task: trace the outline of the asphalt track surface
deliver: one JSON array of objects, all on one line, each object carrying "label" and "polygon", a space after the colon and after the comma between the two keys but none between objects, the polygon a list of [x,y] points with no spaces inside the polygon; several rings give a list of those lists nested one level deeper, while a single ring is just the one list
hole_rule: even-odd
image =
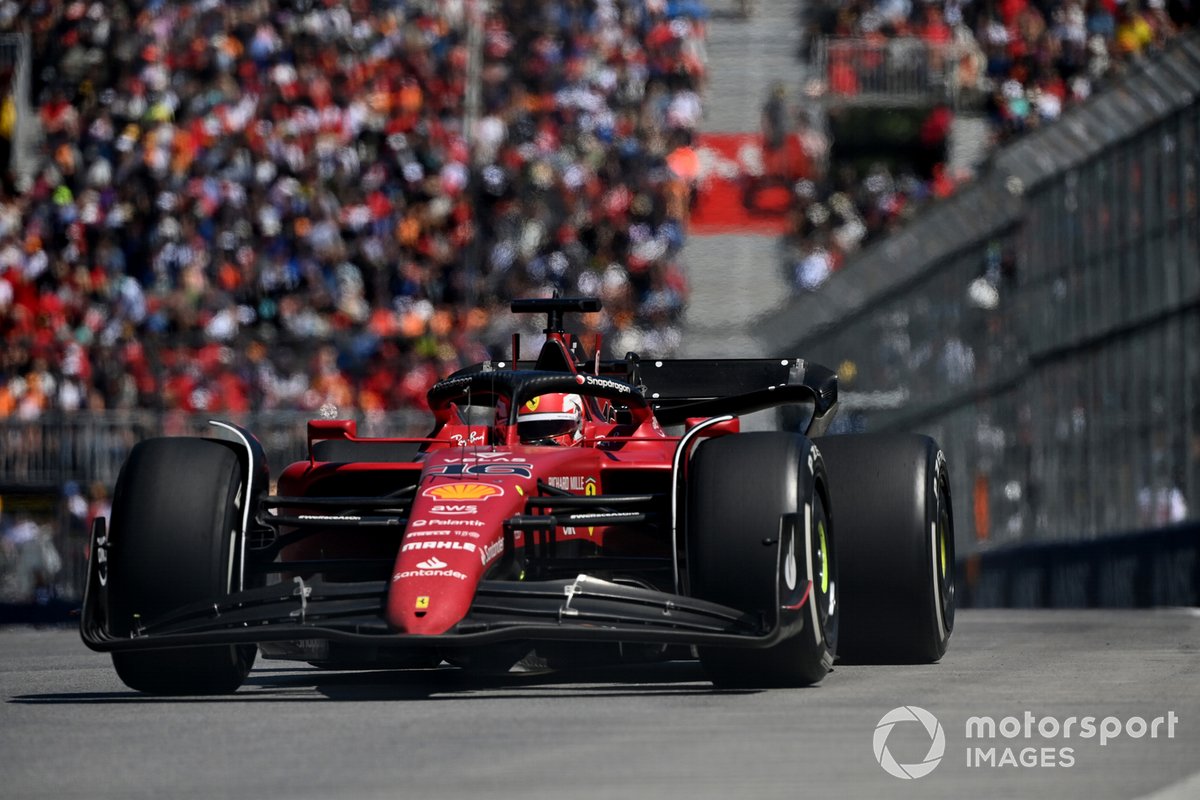
[{"label": "asphalt track surface", "polygon": [[[685,662],[564,675],[479,678],[446,669],[435,673],[324,672],[283,662],[260,662],[238,694],[213,698],[157,699],[134,694],[119,684],[106,656],[86,651],[73,630],[0,630],[0,797],[5,798],[498,798],[660,798],[907,797],[1200,798],[1200,610],[1155,611],[961,611],[950,653],[934,666],[840,666],[815,689],[715,692],[696,665]],[[945,730],[945,757],[928,776],[908,781],[885,774],[872,751],[876,725],[891,708],[916,705],[934,714]],[[1171,712],[1177,717],[1172,738],[1161,723],[1158,738],[1121,736],[1101,746],[1097,738],[1042,738],[1035,727],[1051,715],[1060,725],[1070,716],[1152,721]],[[1074,766],[966,766],[969,744],[1006,749],[1049,748],[1057,762],[1069,745]],[[1034,714],[1034,736],[967,741],[965,725],[970,716],[1023,717]],[[920,763],[929,752],[931,737],[918,722],[900,722],[883,742],[898,764]]]}]

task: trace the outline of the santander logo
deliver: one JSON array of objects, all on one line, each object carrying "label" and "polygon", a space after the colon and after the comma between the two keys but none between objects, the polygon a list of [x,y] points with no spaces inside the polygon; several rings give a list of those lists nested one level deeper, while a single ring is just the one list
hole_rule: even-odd
[{"label": "santander logo", "polygon": [[416,565],[419,569],[426,570],[437,570],[444,569],[449,565],[435,556],[434,556],[424,561],[420,562]]}]

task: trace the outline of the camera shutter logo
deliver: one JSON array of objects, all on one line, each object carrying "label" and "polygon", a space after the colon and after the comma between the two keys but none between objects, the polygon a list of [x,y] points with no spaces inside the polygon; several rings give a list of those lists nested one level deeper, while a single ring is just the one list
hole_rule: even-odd
[{"label": "camera shutter logo", "polygon": [[[933,771],[943,758],[946,743],[944,730],[935,716],[925,709],[915,706],[903,706],[891,710],[881,718],[875,730],[873,740],[873,748],[876,759],[882,768],[892,776],[903,779],[914,779],[923,777]],[[910,764],[901,764],[896,761],[887,747],[887,740],[896,724],[915,721],[924,727],[930,739],[930,748],[921,762]]]}]

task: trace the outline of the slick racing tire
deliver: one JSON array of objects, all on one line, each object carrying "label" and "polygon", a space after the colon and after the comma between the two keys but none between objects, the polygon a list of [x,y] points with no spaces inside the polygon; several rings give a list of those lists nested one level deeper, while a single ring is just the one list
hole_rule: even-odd
[{"label": "slick racing tire", "polygon": [[900,434],[830,436],[816,439],[829,479],[831,499],[838,512],[837,524],[841,583],[840,659],[846,663],[933,663],[943,656],[953,629],[955,608],[953,516],[946,460],[935,442],[928,437]]},{"label": "slick racing tire", "polygon": [[[126,637],[168,612],[185,605],[226,595],[236,587],[241,571],[242,504],[246,502],[243,466],[233,448],[214,440],[195,438],[159,438],[142,441],[134,447],[120,473],[113,499],[108,579],[109,629],[113,636]],[[152,694],[200,694],[233,692],[243,683],[258,653],[254,645],[220,645],[177,649],[115,652],[111,655],[118,675],[129,688]]]},{"label": "slick racing tire", "polygon": [[807,438],[791,433],[757,432],[712,438],[700,444],[690,465],[687,496],[687,571],[692,596],[755,614],[769,623],[779,621],[797,629],[797,633],[768,649],[699,647],[701,662],[717,686],[738,687],[803,686],[821,681],[833,663],[838,641],[837,565],[824,470],[819,452]]}]

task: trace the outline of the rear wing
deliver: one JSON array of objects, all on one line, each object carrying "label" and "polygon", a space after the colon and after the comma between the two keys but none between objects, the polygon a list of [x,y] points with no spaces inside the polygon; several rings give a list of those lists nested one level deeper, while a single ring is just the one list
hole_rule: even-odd
[{"label": "rear wing", "polygon": [[517,299],[510,306],[514,313],[547,313],[546,340],[536,362],[515,360],[520,352],[518,333],[513,335],[513,362],[488,362],[455,373],[446,382],[473,372],[501,369],[561,371],[618,378],[642,394],[660,424],[671,425],[686,423],[689,418],[748,413],[774,407],[813,403],[813,415],[805,429],[808,435],[823,434],[832,421],[837,406],[837,376],[828,368],[799,359],[737,359],[715,360],[659,359],[643,361],[636,353],[628,352],[623,360],[600,361],[598,354],[589,359],[582,350],[580,340],[564,333],[563,314],[600,312],[602,305],[597,297],[560,297],[556,290],[551,298]]},{"label": "rear wing", "polygon": [[[599,375],[617,378],[638,388],[662,425],[684,424],[689,418],[748,413],[779,406],[813,403],[813,415],[806,429],[808,435],[820,435],[826,431],[837,410],[837,375],[822,365],[796,358],[756,359],[643,359],[631,352],[624,360],[580,361],[575,364],[581,373],[594,373],[598,365]],[[450,379],[481,372],[536,369],[538,362],[530,360],[485,362],[457,371]]]},{"label": "rear wing", "polygon": [[631,383],[644,386],[647,399],[661,424],[680,424],[692,417],[708,417],[726,414],[742,414],[785,405],[812,402],[813,416],[806,431],[811,435],[821,435],[832,421],[837,405],[837,374],[821,365],[799,359],[670,359],[640,360],[635,358],[624,361]]}]

